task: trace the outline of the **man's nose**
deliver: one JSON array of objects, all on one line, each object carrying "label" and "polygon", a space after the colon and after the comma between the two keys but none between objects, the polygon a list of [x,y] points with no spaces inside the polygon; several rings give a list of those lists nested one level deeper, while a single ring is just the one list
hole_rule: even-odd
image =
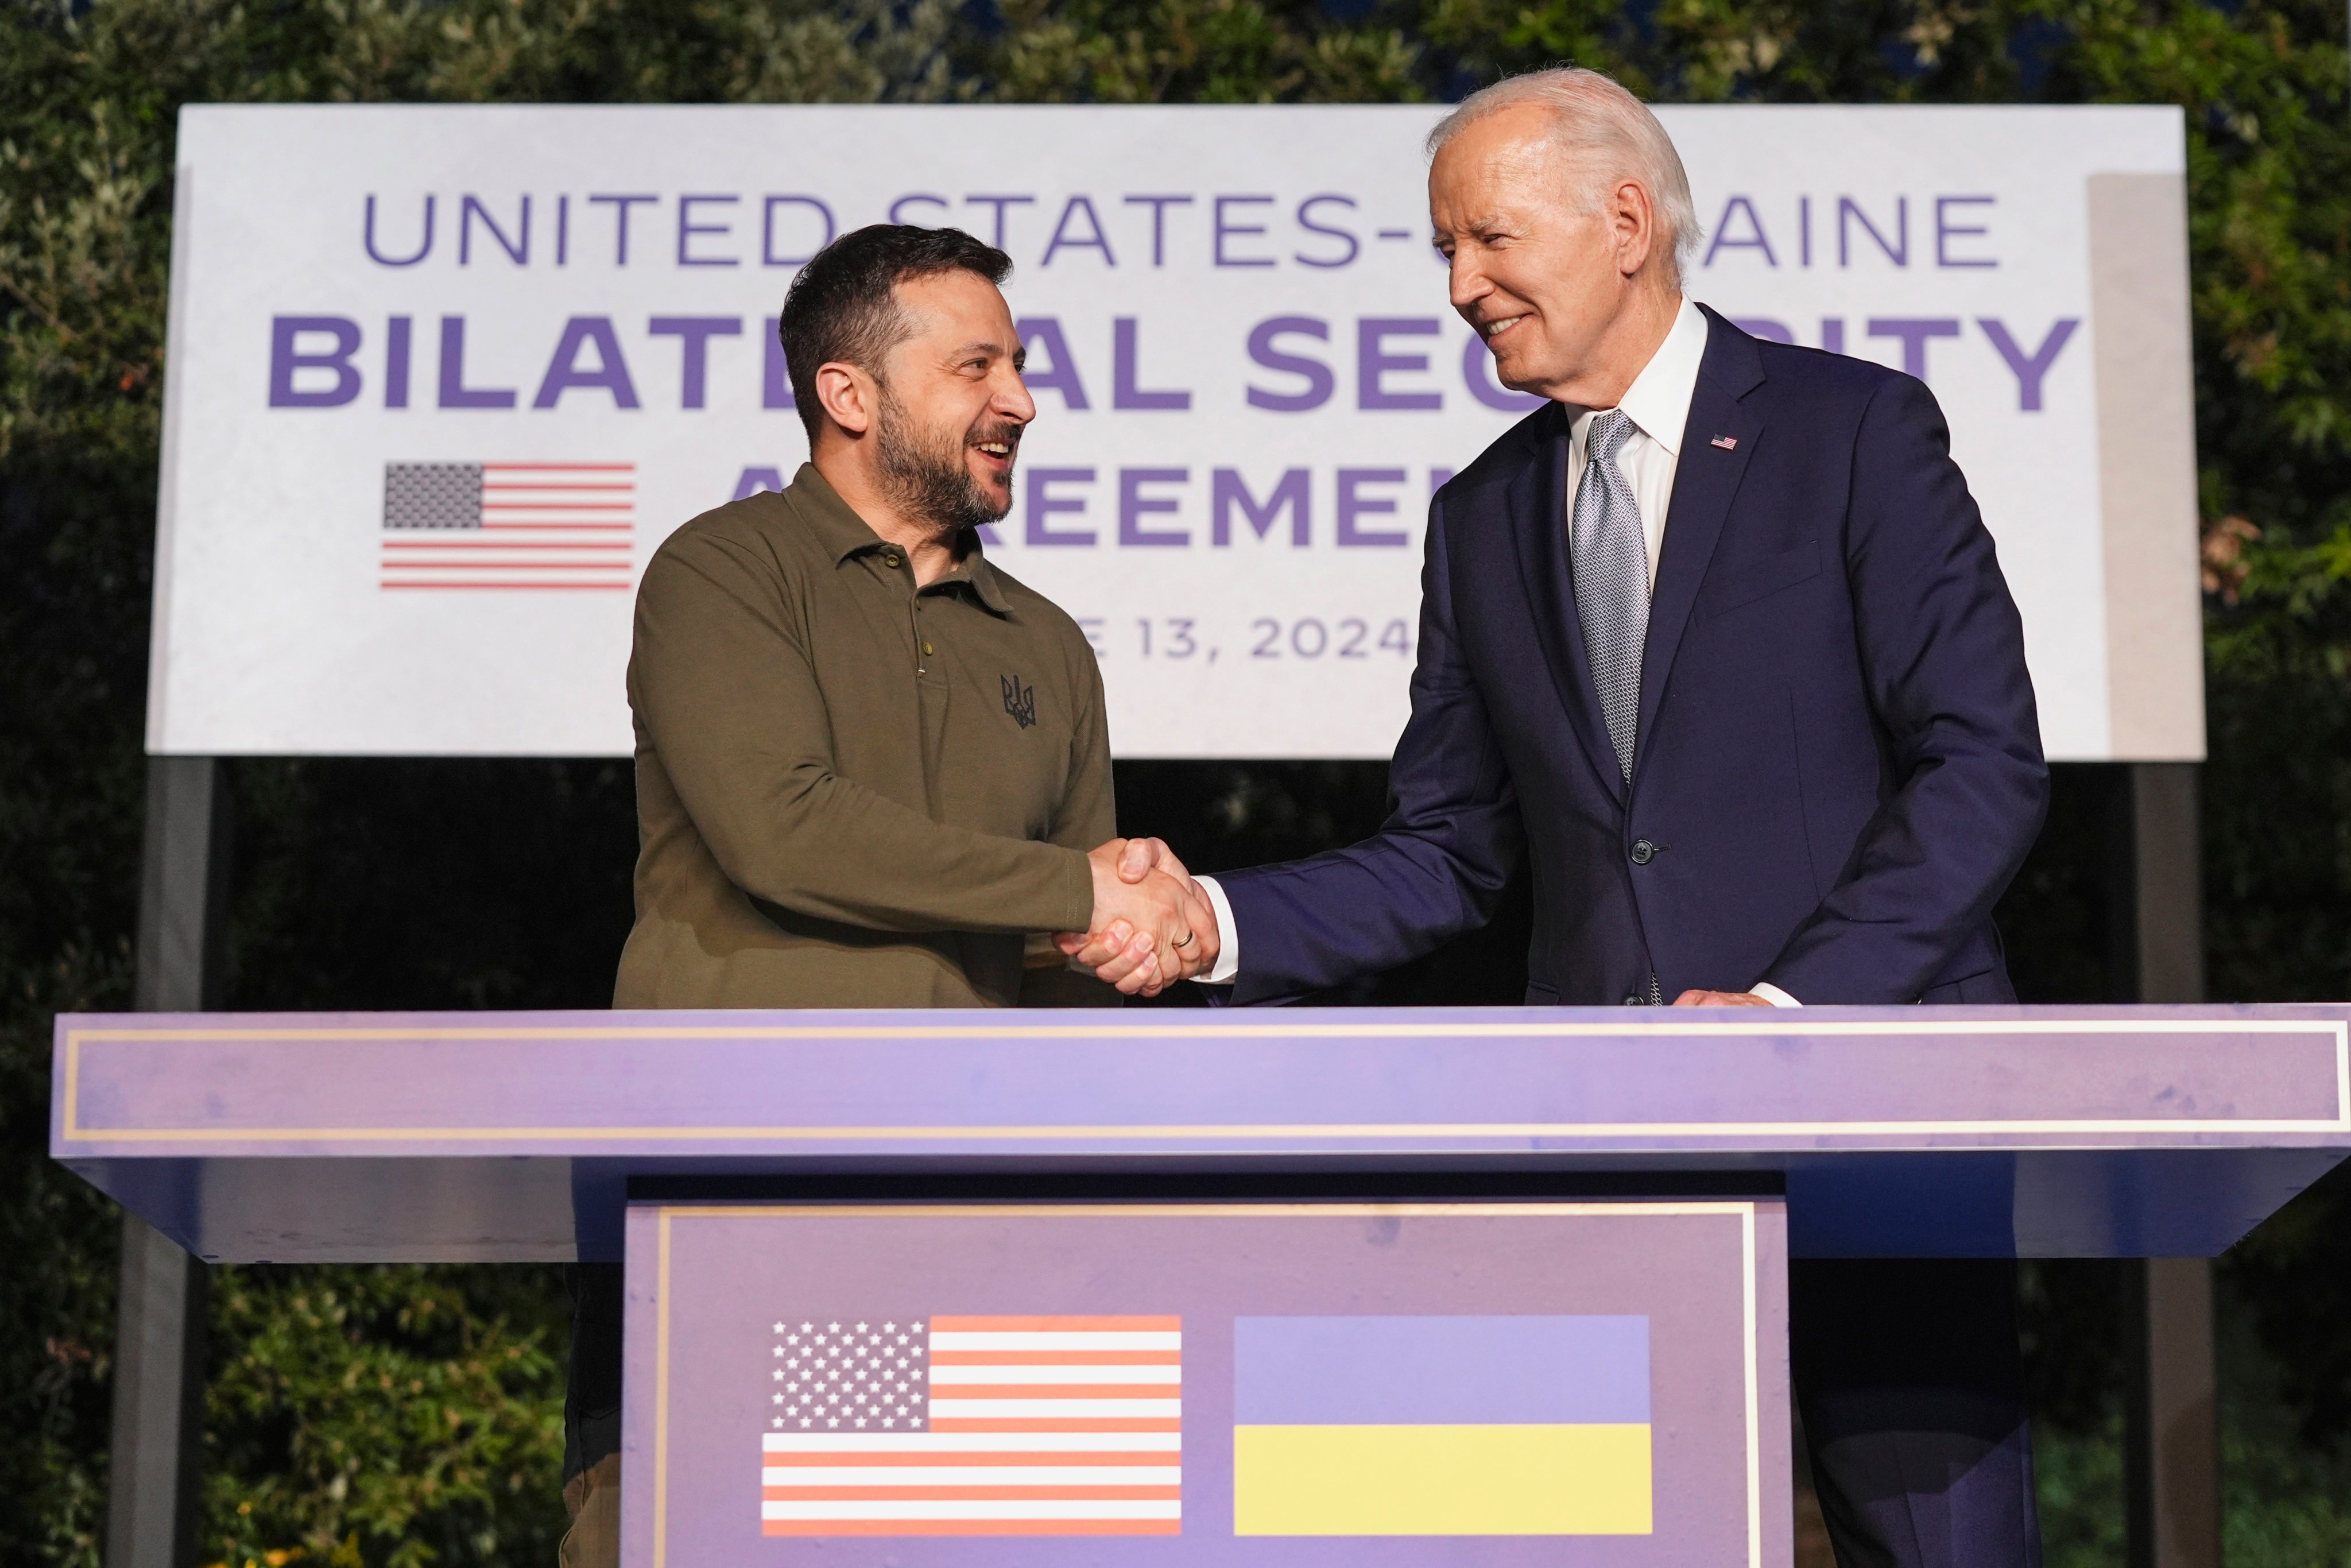
[{"label": "man's nose", "polygon": [[1036,417],[1036,403],[1018,371],[1009,371],[1000,379],[994,397],[991,401],[991,409],[1000,416],[1025,425]]},{"label": "man's nose", "polygon": [[1449,260],[1448,282],[1450,300],[1457,311],[1467,312],[1474,303],[1490,290],[1490,282],[1486,279],[1477,260],[1466,251],[1458,250]]}]

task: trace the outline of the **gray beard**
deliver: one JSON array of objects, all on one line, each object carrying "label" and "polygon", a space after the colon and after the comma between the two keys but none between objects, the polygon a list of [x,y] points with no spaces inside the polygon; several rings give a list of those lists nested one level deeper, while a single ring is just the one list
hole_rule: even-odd
[{"label": "gray beard", "polygon": [[967,444],[963,433],[932,444],[922,440],[906,409],[885,386],[882,387],[877,456],[885,493],[897,510],[911,520],[929,523],[945,536],[994,523],[1009,509],[998,505],[970,472],[965,457]]}]

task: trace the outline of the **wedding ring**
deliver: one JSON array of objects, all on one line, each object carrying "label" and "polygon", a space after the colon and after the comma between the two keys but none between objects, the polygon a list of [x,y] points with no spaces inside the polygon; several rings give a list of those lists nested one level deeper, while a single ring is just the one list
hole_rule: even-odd
[{"label": "wedding ring", "polygon": [[1172,943],[1171,946],[1180,949],[1191,944],[1195,938],[1194,934],[1187,934],[1182,940]]}]

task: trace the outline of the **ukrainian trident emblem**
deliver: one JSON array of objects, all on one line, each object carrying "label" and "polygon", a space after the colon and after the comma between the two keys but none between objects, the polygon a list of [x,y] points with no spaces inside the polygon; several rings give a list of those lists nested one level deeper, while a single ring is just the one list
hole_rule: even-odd
[{"label": "ukrainian trident emblem", "polygon": [[1037,723],[1036,697],[1033,685],[1023,686],[1017,675],[1001,675],[1000,684],[1005,709],[1023,730]]}]

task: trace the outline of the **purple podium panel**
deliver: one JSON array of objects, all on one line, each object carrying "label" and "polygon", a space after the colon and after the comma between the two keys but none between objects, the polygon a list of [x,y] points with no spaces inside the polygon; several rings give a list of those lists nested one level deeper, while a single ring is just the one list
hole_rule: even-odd
[{"label": "purple podium panel", "polygon": [[810,1563],[852,1568],[1073,1568],[1102,1563],[1316,1568],[1783,1568],[1792,1558],[1786,1377],[1784,1212],[1774,1200],[1506,1204],[631,1205],[622,1519],[625,1568]]},{"label": "purple podium panel", "polygon": [[[1290,1172],[1593,1176],[1615,1185],[1526,1194],[1785,1193],[1795,1256],[2214,1255],[2351,1152],[2351,1007],[2272,1007],[1714,1009],[1315,1009],[62,1016],[57,1020],[51,1152],[198,1255],[221,1261],[616,1258],[626,1197],[688,1197],[677,1181],[793,1182],[861,1175],[923,1178]],[[1657,1173],[1720,1184],[1640,1186]],[[772,1186],[729,1196],[811,1197]],[[1461,1196],[1438,1187],[1381,1196]]]}]

